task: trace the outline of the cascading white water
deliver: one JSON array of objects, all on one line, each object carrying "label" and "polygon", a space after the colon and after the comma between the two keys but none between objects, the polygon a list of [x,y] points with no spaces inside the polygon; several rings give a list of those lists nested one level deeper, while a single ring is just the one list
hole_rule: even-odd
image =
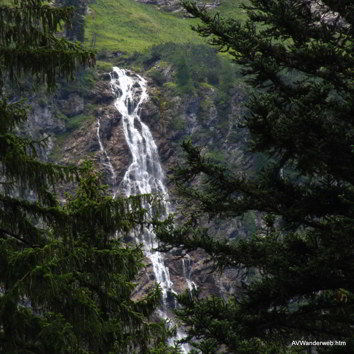
[{"label": "cascading white water", "polygon": [[[164,205],[165,213],[168,214],[168,204],[167,200],[168,194],[163,182],[164,177],[162,168],[160,164],[156,145],[149,129],[141,120],[139,116],[139,109],[142,103],[148,98],[146,86],[146,81],[138,75],[129,74],[126,70],[114,67],[111,77],[111,83],[113,91],[118,94],[115,104],[116,109],[121,113],[125,138],[132,155],[132,161],[121,183],[121,188],[124,192],[126,196],[144,194],[159,194],[164,200]],[[164,303],[166,303],[168,293],[171,289],[173,284],[170,278],[168,267],[165,266],[163,257],[160,252],[153,251],[158,245],[154,233],[150,230],[145,230],[143,237],[140,241],[143,243],[145,253],[152,263],[155,276],[162,289]]]},{"label": "cascading white water", "polygon": [[[146,81],[140,76],[129,71],[114,66],[111,76],[111,87],[116,96],[115,107],[121,113],[125,138],[131,152],[132,157],[132,161],[125,174],[120,186],[121,191],[127,196],[143,194],[156,194],[161,197],[165,216],[169,214],[168,195],[167,190],[163,183],[164,175],[159,159],[158,150],[148,126],[142,122],[139,116],[139,110],[142,103],[148,99]],[[164,259],[163,255],[155,250],[158,246],[155,235],[152,230],[147,228],[139,236],[139,240],[143,245],[145,255],[151,260],[156,281],[161,285],[163,300],[163,305],[159,312],[161,319],[169,319],[167,312],[167,301],[169,293],[175,293],[172,289],[173,284],[171,280],[168,267],[164,263]],[[109,157],[101,141],[100,134],[100,122],[98,119],[97,126],[97,135],[99,142],[100,148],[106,159],[106,163],[111,171],[113,182],[116,178],[116,174],[112,165]],[[179,330],[175,339],[181,340],[184,336],[183,331]],[[181,350],[185,353],[189,353],[189,345],[183,344]],[[189,279],[185,278],[189,288],[192,286]]]},{"label": "cascading white water", "polygon": [[116,181],[116,173],[111,162],[110,158],[103,145],[100,136],[100,119],[98,118],[96,126],[97,128],[96,132],[100,148],[100,150],[102,153],[106,161],[104,163],[105,166],[109,166],[108,167],[111,173],[112,179],[112,184],[115,185]]},{"label": "cascading white water", "polygon": [[197,289],[197,286],[195,282],[191,280],[191,260],[189,255],[188,254],[184,257],[186,258],[182,258],[182,266],[183,276],[186,280],[188,287],[189,292],[193,292],[192,291]]}]

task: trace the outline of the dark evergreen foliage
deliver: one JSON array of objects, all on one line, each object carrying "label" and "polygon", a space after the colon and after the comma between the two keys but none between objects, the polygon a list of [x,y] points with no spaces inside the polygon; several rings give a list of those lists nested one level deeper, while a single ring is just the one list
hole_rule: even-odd
[{"label": "dark evergreen foliage", "polygon": [[72,13],[72,8],[54,8],[40,0],[15,0],[0,6],[0,74],[9,73],[11,80],[17,75],[25,73],[30,74],[44,82],[51,88],[54,86],[56,76],[60,75],[72,78],[76,67],[79,65],[90,65],[94,64],[95,58],[95,53],[83,48],[80,44],[69,41],[54,35],[61,27],[63,23],[70,20]]},{"label": "dark evergreen foliage", "polygon": [[[50,89],[54,89],[57,73],[67,78],[73,77],[77,65],[94,65],[94,52],[54,35],[62,23],[69,18],[70,10],[63,8],[58,9],[36,0],[22,0],[0,6],[0,66],[1,70],[0,105],[0,287],[0,352],[12,354],[37,353],[158,353],[164,350],[175,353],[176,349],[166,348],[164,343],[168,334],[163,323],[150,321],[150,316],[160,302],[160,288],[152,289],[150,294],[137,300],[131,298],[138,272],[143,266],[143,255],[140,247],[127,247],[120,238],[138,225],[146,225],[145,211],[141,204],[153,202],[150,196],[123,199],[107,197],[105,188],[100,185],[99,178],[89,163],[79,167],[65,167],[38,161],[37,151],[46,141],[35,141],[18,134],[27,117],[27,109],[24,101],[18,100],[9,101],[6,96],[5,80],[10,77],[10,82],[23,74],[40,79]],[[63,182],[76,182],[78,188],[74,194],[66,196],[67,201],[59,204],[54,190]]]},{"label": "dark evergreen foliage", "polygon": [[[354,233],[354,125],[354,1],[264,0],[251,0],[244,7],[250,19],[244,23],[210,14],[193,3],[184,3],[184,7],[191,14],[201,19],[202,23],[194,29],[210,40],[210,44],[229,52],[237,63],[243,67],[243,73],[256,93],[248,99],[248,114],[243,123],[250,133],[250,151],[265,153],[270,161],[255,177],[235,169],[214,164],[203,156],[201,150],[186,143],[184,147],[187,154],[184,164],[176,171],[175,181],[180,192],[190,207],[192,216],[186,224],[178,228],[161,225],[157,231],[166,248],[177,246],[189,251],[200,247],[206,250],[221,268],[228,267],[252,271],[257,275],[245,279],[237,295],[226,300],[216,298],[200,299],[197,294],[179,296],[183,308],[178,314],[189,327],[190,340],[205,353],[279,353],[299,350],[291,346],[292,340],[346,340],[346,347],[317,347],[317,351],[353,352],[354,348],[353,328],[354,322],[354,283],[353,279]],[[264,216],[263,226],[249,239],[232,242],[215,240],[208,230],[200,226],[199,217],[206,214],[213,218],[235,218],[248,211],[255,211]],[[190,185],[198,177],[203,183]]]},{"label": "dark evergreen foliage", "polygon": [[85,16],[87,5],[87,0],[56,0],[57,5],[61,7],[67,7],[71,6],[74,8],[72,16],[69,23],[66,24],[66,36],[70,41],[77,40],[81,42],[84,42],[85,32]]}]

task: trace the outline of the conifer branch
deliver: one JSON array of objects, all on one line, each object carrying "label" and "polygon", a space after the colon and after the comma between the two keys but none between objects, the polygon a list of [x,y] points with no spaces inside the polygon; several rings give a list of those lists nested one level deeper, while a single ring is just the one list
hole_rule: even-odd
[{"label": "conifer branch", "polygon": [[9,237],[10,237],[24,244],[28,247],[34,248],[39,247],[41,246],[39,245],[33,244],[24,239],[20,236],[13,233],[7,230],[0,228],[0,233],[5,234]]}]

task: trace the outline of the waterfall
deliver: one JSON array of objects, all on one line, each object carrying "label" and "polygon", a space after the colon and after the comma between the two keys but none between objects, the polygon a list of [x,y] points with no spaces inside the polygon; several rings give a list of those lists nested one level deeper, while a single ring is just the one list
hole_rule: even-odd
[{"label": "waterfall", "polygon": [[96,126],[97,128],[96,132],[99,144],[100,150],[102,153],[106,161],[103,164],[108,167],[111,173],[112,181],[112,185],[115,185],[116,183],[116,173],[111,162],[110,158],[108,154],[104,148],[103,144],[100,137],[100,120],[98,117]]},{"label": "waterfall", "polygon": [[[164,213],[161,217],[165,217],[169,214],[168,192],[163,182],[164,178],[164,174],[160,162],[156,144],[147,125],[141,121],[139,114],[140,107],[148,98],[146,80],[138,75],[126,70],[114,67],[110,75],[112,91],[117,97],[114,104],[116,108],[122,116],[122,121],[125,138],[132,156],[132,161],[125,174],[119,187],[119,192],[124,193],[128,197],[132,195],[147,194],[158,194],[162,199]],[[143,233],[140,232],[137,241],[143,245],[143,250],[145,254],[151,261],[156,281],[161,286],[163,304],[158,313],[162,319],[170,319],[167,312],[168,308],[167,300],[170,294],[174,293],[168,267],[165,266],[163,254],[155,250],[158,245],[155,235],[152,229],[145,228]],[[112,175],[112,178],[115,182],[116,174],[110,160],[109,156],[105,150],[100,138],[100,123],[98,120],[97,127],[97,134],[101,151],[102,151]],[[178,330],[175,339],[182,339],[184,335],[183,331]],[[182,348],[183,353],[188,353],[189,349],[188,345],[184,344]],[[114,198],[118,192],[118,189],[114,194]],[[190,287],[189,280],[187,280],[188,287]],[[153,214],[150,207],[149,213]]]},{"label": "waterfall", "polygon": [[195,282],[191,280],[191,260],[189,255],[188,254],[184,257],[186,258],[182,258],[182,266],[183,276],[185,279],[187,283],[189,292],[193,292],[192,291],[197,289],[197,286]]}]

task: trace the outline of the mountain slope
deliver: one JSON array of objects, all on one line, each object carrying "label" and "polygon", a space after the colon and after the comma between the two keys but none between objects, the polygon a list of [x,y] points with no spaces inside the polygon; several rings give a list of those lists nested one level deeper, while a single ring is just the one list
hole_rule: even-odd
[{"label": "mountain slope", "polygon": [[[190,27],[197,24],[197,20],[185,16],[179,12],[175,13],[163,11],[157,7],[152,5],[139,3],[132,0],[96,0],[95,3],[90,4],[88,13],[86,17],[86,31],[85,40],[93,45],[100,51],[117,51],[129,54],[143,51],[153,45],[169,42],[182,43],[192,43],[197,44],[206,43],[205,39],[199,37]],[[239,0],[222,0],[220,6],[212,11],[218,11],[225,16],[230,15],[239,19],[244,19],[244,11],[237,8],[245,1]]]},{"label": "mountain slope", "polygon": [[95,4],[90,5],[89,13],[86,18],[86,40],[90,43],[94,42],[97,50],[114,51],[119,51],[127,53],[140,52],[153,45],[168,42],[196,42],[201,43],[203,40],[195,33],[190,29],[190,25],[196,24],[196,19],[184,18],[179,14],[163,12],[152,6],[138,3],[130,0],[98,0]]}]

